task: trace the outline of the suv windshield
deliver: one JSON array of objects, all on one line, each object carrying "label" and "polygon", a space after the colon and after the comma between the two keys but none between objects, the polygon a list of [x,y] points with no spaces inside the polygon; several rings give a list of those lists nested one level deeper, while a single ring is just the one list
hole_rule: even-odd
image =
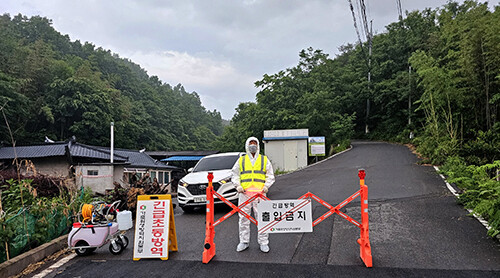
[{"label": "suv windshield", "polygon": [[231,169],[239,157],[239,155],[233,155],[229,156],[219,156],[215,157],[203,158],[196,166],[193,170],[193,172],[212,171],[218,170]]}]

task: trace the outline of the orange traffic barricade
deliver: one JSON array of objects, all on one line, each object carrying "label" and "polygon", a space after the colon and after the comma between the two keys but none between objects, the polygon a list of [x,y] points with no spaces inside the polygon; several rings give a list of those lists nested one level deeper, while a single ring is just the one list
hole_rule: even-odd
[{"label": "orange traffic barricade", "polygon": [[[357,173],[360,180],[360,189],[338,205],[333,206],[312,193],[308,192],[297,199],[312,199],[327,207],[328,211],[312,222],[313,227],[317,225],[327,218],[332,215],[337,214],[351,223],[360,228],[360,237],[357,241],[360,246],[360,257],[363,261],[366,267],[372,267],[372,262],[371,247],[369,239],[368,195],[368,188],[365,184],[366,172],[362,169]],[[209,185],[206,190],[207,199],[206,218],[206,231],[204,249],[202,263],[208,263],[215,256],[216,250],[214,241],[215,233],[215,227],[223,221],[227,219],[235,213],[240,213],[256,225],[259,223],[253,217],[241,210],[245,206],[249,204],[256,199],[271,200],[260,193],[256,193],[245,202],[237,206],[232,203],[216,192],[214,190],[212,184],[213,178],[213,174],[209,172],[208,177]],[[358,197],[361,199],[361,223],[339,210]],[[216,221],[214,221],[214,195],[232,208],[232,211],[228,213]],[[278,221],[284,219],[286,215],[284,215]],[[293,214],[293,211],[288,212]]]}]

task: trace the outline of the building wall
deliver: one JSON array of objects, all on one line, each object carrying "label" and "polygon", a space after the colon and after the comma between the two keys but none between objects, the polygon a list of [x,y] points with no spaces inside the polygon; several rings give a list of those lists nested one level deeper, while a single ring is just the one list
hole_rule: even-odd
[{"label": "building wall", "polygon": [[308,155],[307,150],[307,140],[303,139],[298,140],[270,140],[264,143],[265,154],[267,155],[273,164],[273,169],[278,169],[282,171],[291,171],[307,166],[307,159]]},{"label": "building wall", "polygon": [[124,176],[124,166],[122,165],[114,165],[113,174],[113,178],[114,182],[118,182],[121,186],[128,186],[128,176],[127,178],[125,174]]},{"label": "building wall", "polygon": [[[106,190],[110,190],[114,188],[113,182],[114,178],[114,169],[113,165],[94,165],[91,164],[87,165],[79,165],[75,167],[76,169],[75,177],[77,186],[80,187],[80,186],[89,187],[93,192],[98,193],[105,194]],[[121,173],[120,177],[123,175]],[[123,166],[122,169],[123,172]]]},{"label": "building wall", "polygon": [[264,143],[264,150],[265,154],[270,160],[272,164],[274,170],[278,170],[278,169],[282,171],[285,169],[284,164],[284,154],[283,141],[269,141]]},{"label": "building wall", "polygon": [[306,167],[308,164],[308,140],[297,140],[297,168],[299,168]]},{"label": "building wall", "polygon": [[53,158],[47,158],[35,159],[31,160],[35,168],[37,173],[38,173],[55,177],[61,176],[68,177],[70,172],[70,165],[64,157],[55,157]]}]

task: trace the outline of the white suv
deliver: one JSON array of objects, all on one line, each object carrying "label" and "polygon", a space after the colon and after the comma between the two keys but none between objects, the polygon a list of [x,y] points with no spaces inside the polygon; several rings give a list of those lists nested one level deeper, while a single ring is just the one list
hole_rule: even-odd
[{"label": "white suv", "polygon": [[[201,207],[206,205],[206,189],[208,185],[208,172],[213,172],[214,177],[213,182],[214,190],[231,202],[237,204],[238,200],[238,194],[231,180],[232,171],[231,170],[237,159],[245,153],[241,152],[232,152],[230,153],[225,153],[210,155],[202,158],[190,172],[179,181],[178,192],[178,202],[180,207],[186,212],[191,211],[196,207]],[[224,202],[214,197],[214,204],[220,204]]]}]

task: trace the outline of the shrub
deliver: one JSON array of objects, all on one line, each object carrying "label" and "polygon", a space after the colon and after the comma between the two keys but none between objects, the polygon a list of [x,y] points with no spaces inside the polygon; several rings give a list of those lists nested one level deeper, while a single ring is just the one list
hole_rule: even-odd
[{"label": "shrub", "polygon": [[480,166],[470,165],[466,165],[465,159],[455,156],[449,158],[441,169],[449,178],[449,182],[454,183],[465,192],[459,196],[459,202],[469,209],[489,222],[490,227],[488,234],[493,237],[500,233],[500,181],[498,181],[498,169],[500,169],[500,159],[491,163]]}]

